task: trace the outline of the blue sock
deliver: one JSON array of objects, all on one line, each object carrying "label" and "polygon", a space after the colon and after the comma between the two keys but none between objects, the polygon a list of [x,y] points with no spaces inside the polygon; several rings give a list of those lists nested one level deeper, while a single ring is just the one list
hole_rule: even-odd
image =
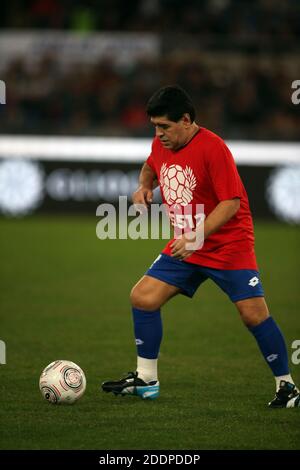
[{"label": "blue sock", "polygon": [[250,331],[254,336],[265,359],[275,376],[280,376],[289,374],[288,357],[286,346],[282,333],[272,317],[269,317],[258,325],[253,327],[248,327]]},{"label": "blue sock", "polygon": [[160,345],[162,338],[162,322],[161,317],[160,310],[154,311],[147,311],[138,309],[133,307],[132,310],[133,314],[135,338],[137,347],[138,356],[149,359],[155,359],[158,357]]}]

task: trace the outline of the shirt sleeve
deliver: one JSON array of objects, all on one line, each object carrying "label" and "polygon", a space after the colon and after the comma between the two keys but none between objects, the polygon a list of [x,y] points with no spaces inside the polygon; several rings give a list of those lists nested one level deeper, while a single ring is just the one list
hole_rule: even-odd
[{"label": "shirt sleeve", "polygon": [[146,162],[152,169],[155,173],[156,172],[153,160],[152,152],[147,159]]},{"label": "shirt sleeve", "polygon": [[219,201],[227,200],[235,198],[241,198],[243,193],[243,186],[234,161],[232,154],[224,142],[221,140],[215,143],[208,155],[208,169],[211,181],[216,195]]},{"label": "shirt sleeve", "polygon": [[146,161],[146,162],[152,169],[156,174],[156,172],[154,161],[155,145],[155,138],[152,143],[151,152]]}]

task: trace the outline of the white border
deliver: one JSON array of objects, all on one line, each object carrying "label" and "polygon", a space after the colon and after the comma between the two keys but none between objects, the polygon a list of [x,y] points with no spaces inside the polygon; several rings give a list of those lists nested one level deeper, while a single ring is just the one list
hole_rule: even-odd
[{"label": "white border", "polygon": [[[144,162],[150,153],[152,139],[134,138],[64,137],[58,136],[27,136],[1,135],[0,140],[0,158],[25,158],[41,160],[64,161],[127,162]],[[231,151],[237,164],[254,166],[292,164],[300,164],[300,143],[233,141],[228,141],[227,144]]]}]

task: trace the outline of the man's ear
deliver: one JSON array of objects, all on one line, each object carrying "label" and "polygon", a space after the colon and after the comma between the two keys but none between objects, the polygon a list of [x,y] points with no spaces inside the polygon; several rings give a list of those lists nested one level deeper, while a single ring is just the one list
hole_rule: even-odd
[{"label": "man's ear", "polygon": [[182,120],[183,124],[187,127],[191,125],[192,124],[190,116],[188,113],[184,113],[182,117]]}]

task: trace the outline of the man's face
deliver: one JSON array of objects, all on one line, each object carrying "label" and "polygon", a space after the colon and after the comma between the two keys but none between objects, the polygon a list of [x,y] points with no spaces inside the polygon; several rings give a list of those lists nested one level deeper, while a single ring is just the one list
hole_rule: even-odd
[{"label": "man's face", "polygon": [[160,140],[163,146],[168,149],[175,150],[183,146],[186,142],[188,133],[188,129],[191,124],[190,120],[188,115],[184,115],[178,122],[171,121],[165,116],[151,117],[151,122],[155,127],[156,135]]}]

